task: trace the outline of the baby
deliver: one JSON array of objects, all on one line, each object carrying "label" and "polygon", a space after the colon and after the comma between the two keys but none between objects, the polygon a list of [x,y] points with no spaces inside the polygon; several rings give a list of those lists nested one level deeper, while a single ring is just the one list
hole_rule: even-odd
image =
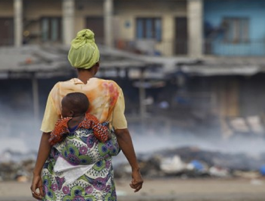
[{"label": "baby", "polygon": [[58,120],[53,131],[51,133],[49,141],[52,146],[62,141],[69,133],[73,133],[77,129],[81,128],[88,129],[93,129],[94,136],[101,142],[105,142],[110,138],[110,134],[107,127],[102,125],[96,117],[92,115],[87,112],[89,106],[89,102],[87,97],[84,93],[75,92],[74,93],[70,93],[65,96],[62,100],[61,105],[62,103],[62,109],[61,113],[63,118]]}]

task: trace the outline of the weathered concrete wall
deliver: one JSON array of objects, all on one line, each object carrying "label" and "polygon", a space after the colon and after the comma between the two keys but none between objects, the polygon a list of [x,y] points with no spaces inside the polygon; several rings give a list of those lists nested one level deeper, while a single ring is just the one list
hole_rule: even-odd
[{"label": "weathered concrete wall", "polygon": [[175,18],[179,16],[187,16],[186,7],[186,1],[172,1],[167,0],[161,1],[153,1],[149,0],[145,1],[135,0],[129,0],[125,1],[123,0],[115,1],[114,10],[115,15],[119,20],[119,31],[118,29],[119,34],[116,39],[121,39],[129,41],[135,40],[136,36],[136,17],[156,17],[161,18],[162,26],[162,41],[155,44],[155,48],[166,56],[170,56],[173,55],[173,51],[174,47],[173,47],[175,32]]},{"label": "weathered concrete wall", "polygon": [[1,0],[0,3],[0,17],[13,17],[14,11],[13,5],[13,1],[11,0]]},{"label": "weathered concrete wall", "polygon": [[[113,26],[113,35],[114,41],[120,40],[133,41],[136,39],[136,17],[155,17],[161,19],[161,41],[157,41],[154,48],[166,56],[170,56],[174,54],[175,28],[175,17],[183,17],[187,16],[187,4],[185,0],[146,0],[142,1],[138,0],[115,0],[113,7],[113,16],[112,20]],[[23,0],[23,8],[24,26],[23,31],[27,31],[35,36],[31,41],[31,43],[37,43],[41,41],[37,39],[41,36],[40,17],[59,17],[63,18],[63,6],[62,1],[56,0],[57,1],[51,0],[39,1],[33,0]],[[74,26],[74,35],[80,30],[86,27],[86,17],[103,17],[104,13],[104,0],[75,0]],[[1,0],[0,5],[0,16],[6,16],[13,17],[14,15],[13,1],[5,0]]]},{"label": "weathered concrete wall", "polygon": [[40,17],[47,16],[61,17],[62,15],[62,3],[61,1],[47,0],[43,1],[29,0],[24,0],[24,17],[27,19],[39,19]]}]

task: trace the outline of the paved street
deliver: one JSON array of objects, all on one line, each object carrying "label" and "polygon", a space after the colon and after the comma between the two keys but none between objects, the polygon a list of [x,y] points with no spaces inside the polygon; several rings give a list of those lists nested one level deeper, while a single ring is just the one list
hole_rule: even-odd
[{"label": "paved street", "polygon": [[[232,179],[234,180],[212,179],[191,179],[187,180],[173,179],[154,179],[150,180],[145,180],[144,187],[139,193],[134,193],[129,186],[129,180],[116,180],[118,199],[120,201],[184,201],[265,201],[265,179],[254,180]],[[30,201],[35,200],[30,197],[29,183],[5,182],[0,182],[0,201]]]}]

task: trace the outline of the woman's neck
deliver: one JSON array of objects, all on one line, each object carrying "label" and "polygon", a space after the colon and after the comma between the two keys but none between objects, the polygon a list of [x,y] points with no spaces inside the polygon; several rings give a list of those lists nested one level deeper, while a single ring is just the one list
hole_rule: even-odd
[{"label": "woman's neck", "polygon": [[78,76],[77,76],[79,80],[81,80],[85,85],[89,79],[93,77],[93,75],[91,71],[87,70],[78,70],[77,72]]}]

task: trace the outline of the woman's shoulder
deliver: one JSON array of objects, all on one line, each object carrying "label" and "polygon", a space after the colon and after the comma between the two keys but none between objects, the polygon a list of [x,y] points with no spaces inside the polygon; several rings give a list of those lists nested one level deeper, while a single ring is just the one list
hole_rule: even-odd
[{"label": "woman's shoulder", "polygon": [[71,80],[60,81],[56,82],[50,92],[51,94],[56,95],[63,89],[67,89],[72,87],[74,84],[74,79],[69,79]]},{"label": "woman's shoulder", "polygon": [[[87,84],[105,84],[103,83],[109,84],[113,84],[117,86],[120,86],[113,80],[98,78],[91,78],[88,82]],[[74,78],[67,80],[63,81],[59,81],[56,83],[55,83],[54,87],[59,87],[63,85],[65,86],[70,85],[82,83],[82,81],[80,81],[80,80],[76,78]]]},{"label": "woman's shoulder", "polygon": [[62,85],[63,84],[73,84],[77,82],[79,80],[75,78],[71,78],[71,79],[60,81],[59,80],[56,84]]},{"label": "woman's shoulder", "polygon": [[[64,81],[60,81],[56,83],[51,91],[52,94],[58,94],[60,91],[60,94],[63,94],[64,91],[68,92],[69,91],[81,90],[90,91],[90,92],[94,90],[115,92],[116,90],[117,92],[121,90],[120,86],[113,80],[110,80],[98,78],[91,78],[85,85],[78,79],[74,78],[69,80]],[[80,86],[84,86],[83,88]]]},{"label": "woman's shoulder", "polygon": [[54,85],[54,87],[58,87],[63,84],[73,84],[75,82],[75,78],[72,78],[67,80],[57,81]]},{"label": "woman's shoulder", "polygon": [[93,81],[91,82],[94,82],[100,85],[108,87],[120,88],[120,86],[113,80],[104,79],[100,78],[94,78],[92,79]]},{"label": "woman's shoulder", "polygon": [[62,81],[58,81],[58,82],[54,84],[53,89],[59,89],[63,87],[64,88],[70,87],[74,85],[76,81],[75,82],[75,78],[73,78],[71,79]]}]

